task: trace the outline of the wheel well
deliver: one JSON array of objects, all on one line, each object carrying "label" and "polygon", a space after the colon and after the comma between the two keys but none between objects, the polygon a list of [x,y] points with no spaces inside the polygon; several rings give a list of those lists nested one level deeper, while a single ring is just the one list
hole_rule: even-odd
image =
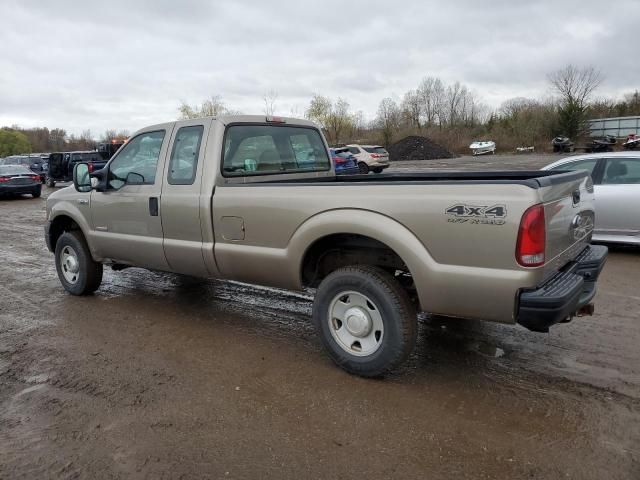
[{"label": "wheel well", "polygon": [[62,234],[68,231],[79,231],[81,230],[78,224],[71,218],[63,215],[55,218],[52,222],[49,230],[50,242],[52,250],[55,252],[55,248],[58,240]]},{"label": "wheel well", "polygon": [[377,266],[393,272],[400,271],[408,274],[409,270],[398,254],[385,244],[367,236],[355,234],[333,234],[322,238],[313,243],[306,252],[302,264],[302,284],[311,287],[317,287],[322,280],[333,271],[344,266],[360,264]]}]

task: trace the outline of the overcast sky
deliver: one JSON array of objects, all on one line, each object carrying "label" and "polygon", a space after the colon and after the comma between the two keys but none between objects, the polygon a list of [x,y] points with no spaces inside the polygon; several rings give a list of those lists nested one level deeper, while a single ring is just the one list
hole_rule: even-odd
[{"label": "overcast sky", "polygon": [[488,0],[476,1],[379,0],[357,1],[222,0],[214,1],[181,0],[73,1],[0,0],[0,125],[61,127],[74,134],[88,128],[98,137],[106,128],[135,130],[146,125],[175,119],[180,101],[196,104],[212,94],[220,94],[228,107],[248,113],[262,113],[264,91],[278,91],[277,113],[302,115],[313,93],[346,98],[354,110],[362,110],[367,118],[372,118],[382,97],[390,96],[398,99],[425,76],[437,76],[448,82],[460,81],[475,91],[488,106],[498,107],[502,101],[516,96],[539,97],[550,95],[545,74],[568,63],[599,66],[606,78],[597,95],[610,97],[640,88],[640,60],[638,46],[640,15],[638,0],[609,2],[560,0],[550,1]]}]

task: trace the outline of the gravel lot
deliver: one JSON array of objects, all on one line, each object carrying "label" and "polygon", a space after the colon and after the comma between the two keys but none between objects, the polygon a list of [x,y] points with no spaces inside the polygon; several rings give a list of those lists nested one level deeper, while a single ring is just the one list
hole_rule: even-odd
[{"label": "gravel lot", "polygon": [[[353,377],[334,367],[321,350],[310,323],[311,296],[226,282],[198,281],[136,269],[106,273],[102,286],[94,296],[79,298],[66,294],[58,282],[52,258],[44,243],[45,198],[53,190],[45,188],[43,198],[0,199],[0,478],[303,478],[636,479],[640,477],[640,249],[613,248],[600,281],[595,315],[552,328],[550,335],[533,333],[522,328],[472,321],[421,317],[418,349],[406,366],[389,379],[372,381]],[[455,169],[537,168],[558,158],[550,155],[497,156],[395,164],[390,171],[420,168]]]}]

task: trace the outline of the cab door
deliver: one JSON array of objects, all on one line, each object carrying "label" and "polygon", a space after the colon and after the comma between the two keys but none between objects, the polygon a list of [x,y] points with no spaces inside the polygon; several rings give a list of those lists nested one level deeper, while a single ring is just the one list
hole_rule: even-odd
[{"label": "cab door", "polygon": [[173,126],[169,128],[143,132],[132,138],[109,163],[107,175],[107,188],[104,192],[92,191],[91,196],[92,238],[90,243],[96,256],[119,263],[161,270],[170,270],[164,254],[160,204],[164,163]]},{"label": "cab door", "polygon": [[180,122],[180,126],[174,130],[169,150],[170,154],[166,163],[161,200],[162,222],[164,237],[164,254],[172,272],[204,277],[209,276],[202,253],[203,239],[200,215],[201,211],[201,204],[205,205],[210,202],[210,191],[207,195],[201,192],[202,176],[206,143],[212,119],[197,119],[186,122]]}]

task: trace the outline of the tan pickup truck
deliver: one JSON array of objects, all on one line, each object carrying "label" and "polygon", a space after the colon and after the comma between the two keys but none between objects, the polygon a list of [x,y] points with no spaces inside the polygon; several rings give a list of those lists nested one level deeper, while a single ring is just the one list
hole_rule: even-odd
[{"label": "tan pickup truck", "polygon": [[606,258],[607,248],[590,244],[594,220],[593,183],[586,172],[541,171],[529,172],[462,172],[336,176],[323,135],[313,123],[302,120],[256,116],[227,116],[180,121],[151,126],[136,132],[101,171],[89,172],[85,164],[76,165],[73,186],[54,193],[47,200],[46,239],[64,289],[75,295],[89,294],[99,288],[105,263],[116,270],[131,266],[201,277],[228,279],[295,290],[316,288],[312,319],[331,358],[347,371],[366,376],[381,376],[407,359],[417,339],[417,311],[523,325],[531,330],[546,332],[551,325],[591,311],[596,282]]}]

